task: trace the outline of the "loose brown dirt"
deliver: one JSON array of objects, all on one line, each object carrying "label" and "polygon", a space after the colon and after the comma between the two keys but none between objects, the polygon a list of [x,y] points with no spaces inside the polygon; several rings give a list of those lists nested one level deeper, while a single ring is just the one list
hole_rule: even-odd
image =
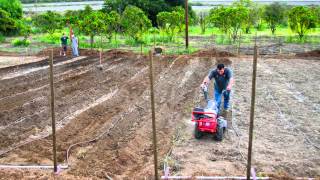
[{"label": "loose brown dirt", "polygon": [[310,58],[308,57],[319,58],[320,58],[320,50],[315,50],[311,51],[303,53],[298,53],[297,52],[296,57],[302,57],[302,58],[306,57]]},{"label": "loose brown dirt", "polygon": [[[54,67],[56,104],[55,109],[57,125],[57,155],[59,164],[69,164],[70,168],[57,175],[45,170],[0,170],[0,179],[105,179],[109,178],[120,179],[153,179],[152,135],[151,122],[148,58],[128,51],[111,50],[103,53],[102,70],[98,69],[99,59],[96,54],[76,59],[57,58]],[[245,170],[250,101],[251,67],[252,62],[250,57],[232,57],[231,53],[217,52],[217,58],[205,50],[191,55],[179,56],[158,56],[154,60],[156,115],[159,161],[159,172],[161,172],[163,164],[170,164],[172,174],[181,175],[245,175]],[[310,142],[319,147],[320,142],[320,125],[318,120],[320,117],[319,78],[320,61],[298,59],[293,60],[263,58],[259,62],[258,70],[257,99],[253,165],[259,174],[286,173],[290,176],[320,176],[319,151]],[[52,146],[47,59],[45,63],[37,63],[4,69],[0,69],[0,155],[0,164],[41,165],[52,165]],[[225,114],[230,125],[223,142],[216,142],[209,136],[197,141],[192,135],[193,127],[190,117],[192,108],[204,103],[199,90],[199,85],[210,69],[218,63],[224,63],[233,69],[236,81],[233,97],[233,112]],[[71,145],[86,141],[91,141],[71,148],[68,163],[66,152]],[[301,66],[306,67],[305,63],[311,64],[305,71],[301,71]]]}]

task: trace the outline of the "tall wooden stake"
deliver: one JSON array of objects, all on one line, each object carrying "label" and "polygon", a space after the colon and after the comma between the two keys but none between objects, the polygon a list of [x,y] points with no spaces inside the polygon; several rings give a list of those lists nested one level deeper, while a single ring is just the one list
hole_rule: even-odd
[{"label": "tall wooden stake", "polygon": [[151,49],[149,52],[149,60],[150,80],[150,85],[151,99],[152,117],[152,121],[153,139],[153,145],[154,159],[154,163],[155,179],[158,180],[158,166],[157,149],[157,145],[156,130],[155,113],[154,93],[153,76],[153,55]]},{"label": "tall wooden stake", "polygon": [[249,138],[248,154],[247,163],[247,180],[250,180],[251,162],[252,156],[252,145],[254,122],[255,101],[256,87],[256,79],[257,63],[258,51],[257,46],[255,43],[254,50],[253,68],[252,87],[252,91],[251,104],[250,119]]},{"label": "tall wooden stake", "polygon": [[55,109],[54,102],[55,98],[54,95],[53,72],[53,49],[51,49],[50,62],[50,81],[51,99],[51,108],[52,126],[52,133],[53,147],[53,151],[54,169],[55,174],[57,171],[57,165],[56,148],[56,136],[55,131],[56,133],[55,120]]},{"label": "tall wooden stake", "polygon": [[186,45],[186,49],[188,49],[189,45],[189,41],[188,30],[188,0],[185,0],[185,23],[186,25],[185,30],[185,34],[186,38],[185,36],[186,43],[185,41]]},{"label": "tall wooden stake", "polygon": [[238,57],[240,55],[240,51],[241,41],[241,35],[242,35],[240,30],[239,40],[238,41],[238,46],[237,51]]}]

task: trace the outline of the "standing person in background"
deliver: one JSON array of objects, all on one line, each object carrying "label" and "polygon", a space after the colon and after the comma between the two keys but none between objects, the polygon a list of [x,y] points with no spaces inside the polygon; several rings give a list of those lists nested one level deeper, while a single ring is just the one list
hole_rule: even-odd
[{"label": "standing person in background", "polygon": [[73,33],[71,37],[72,37],[71,41],[72,39],[72,48],[73,56],[77,56],[75,57],[79,56],[78,47],[78,40],[75,36]]},{"label": "standing person in background", "polygon": [[66,33],[63,33],[63,36],[61,38],[61,47],[60,56],[66,56],[67,48],[67,42],[69,38],[64,34]]}]

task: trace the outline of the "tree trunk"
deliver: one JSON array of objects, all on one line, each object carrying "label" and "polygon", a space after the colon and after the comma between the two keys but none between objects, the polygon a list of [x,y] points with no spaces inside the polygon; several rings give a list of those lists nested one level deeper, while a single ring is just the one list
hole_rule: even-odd
[{"label": "tree trunk", "polygon": [[141,42],[140,46],[141,44],[141,56],[142,54],[143,44]]},{"label": "tree trunk", "polygon": [[94,37],[93,35],[90,35],[90,41],[91,51],[93,49]]}]

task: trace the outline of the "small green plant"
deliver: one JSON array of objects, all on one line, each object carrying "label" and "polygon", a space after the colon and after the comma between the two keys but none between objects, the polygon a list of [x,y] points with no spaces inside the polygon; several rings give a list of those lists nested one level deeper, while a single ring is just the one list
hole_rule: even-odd
[{"label": "small green plant", "polygon": [[30,41],[25,39],[21,40],[19,39],[15,39],[10,43],[15,47],[21,46],[28,47],[30,45]]}]

